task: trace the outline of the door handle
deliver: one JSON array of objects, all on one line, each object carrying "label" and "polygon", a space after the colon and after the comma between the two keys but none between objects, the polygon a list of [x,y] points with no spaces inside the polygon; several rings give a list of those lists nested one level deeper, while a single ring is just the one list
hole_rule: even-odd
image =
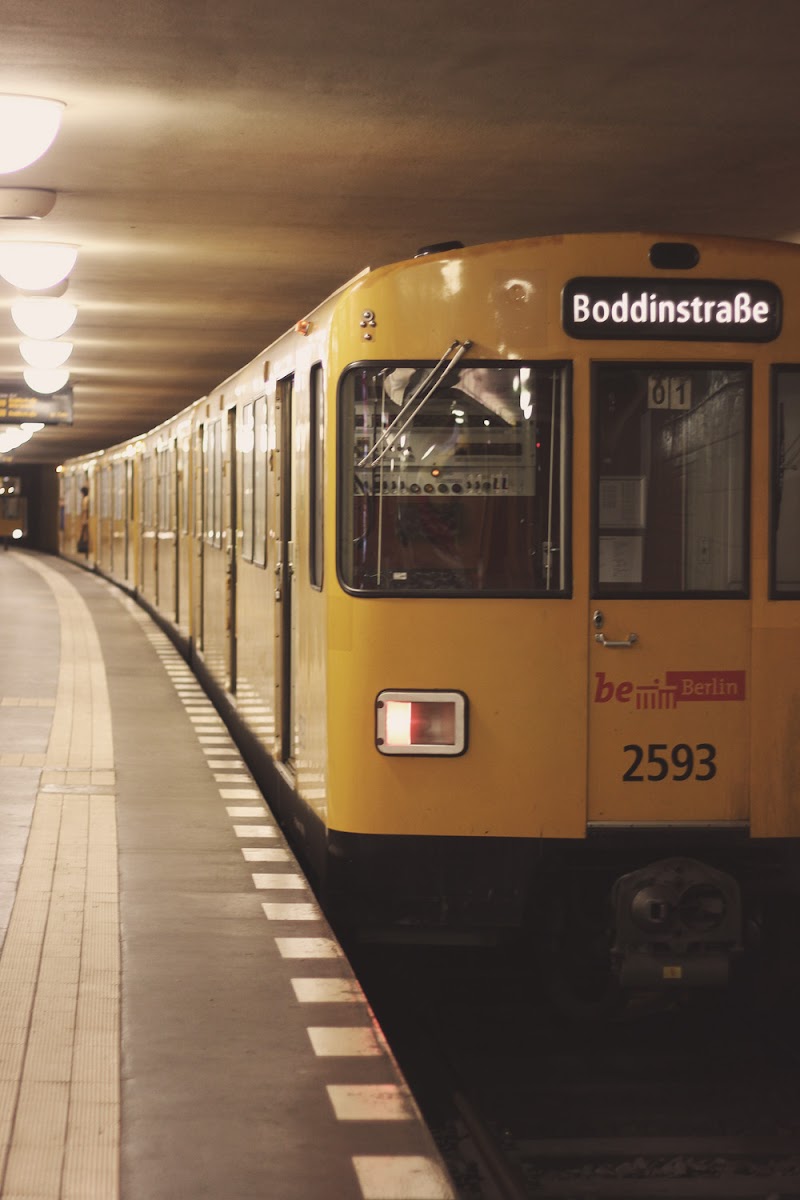
[{"label": "door handle", "polygon": [[599,633],[595,634],[595,641],[606,648],[630,648],[638,642],[638,635],[633,631],[626,640],[608,640],[603,633]]}]

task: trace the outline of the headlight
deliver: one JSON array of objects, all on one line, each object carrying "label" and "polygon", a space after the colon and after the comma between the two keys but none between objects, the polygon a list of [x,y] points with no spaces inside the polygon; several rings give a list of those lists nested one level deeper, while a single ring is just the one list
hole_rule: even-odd
[{"label": "headlight", "polygon": [[382,754],[393,755],[459,756],[465,752],[467,740],[467,707],[465,694],[458,691],[404,691],[386,690],[379,694],[376,701],[376,746]]}]

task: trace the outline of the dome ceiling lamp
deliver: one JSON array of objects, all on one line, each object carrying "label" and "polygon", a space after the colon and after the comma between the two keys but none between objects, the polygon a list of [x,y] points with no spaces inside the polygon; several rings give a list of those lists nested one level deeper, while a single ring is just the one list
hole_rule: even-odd
[{"label": "dome ceiling lamp", "polygon": [[73,342],[67,342],[34,339],[24,339],[19,342],[19,347],[22,357],[28,365],[36,368],[53,369],[63,366],[69,358],[73,349]]},{"label": "dome ceiling lamp", "polygon": [[67,243],[10,241],[0,243],[0,275],[13,286],[24,291],[44,291],[59,284],[70,274],[77,260],[78,247]]},{"label": "dome ceiling lamp", "polygon": [[49,149],[58,133],[65,105],[61,101],[39,97],[0,93],[0,174],[12,173],[20,170],[36,161]]},{"label": "dome ceiling lamp", "polygon": [[0,191],[0,220],[11,220],[41,219],[51,212],[55,204],[57,196],[55,190],[34,188],[10,188],[2,187]]},{"label": "dome ceiling lamp", "polygon": [[27,422],[19,425],[9,426],[0,426],[0,454],[9,454],[22,445],[29,441],[34,434],[44,428],[43,423],[35,422]]},{"label": "dome ceiling lamp", "polygon": [[36,368],[28,366],[23,369],[24,380],[31,389],[42,394],[52,394],[62,389],[70,378],[70,371],[66,367],[56,368]]},{"label": "dome ceiling lamp", "polygon": [[[59,391],[69,380],[69,370],[63,366],[72,352],[72,343],[52,341],[70,328],[77,314],[77,306],[57,296],[21,296],[12,305],[12,319],[26,337],[20,344],[20,352],[27,365],[22,372],[26,383],[33,391],[46,395]],[[0,175],[11,174],[31,165],[44,155],[58,135],[65,106],[62,101],[0,92]],[[66,280],[77,261],[78,247],[61,243],[43,242],[0,242],[0,277],[22,292],[47,292]],[[56,192],[48,189],[0,187],[0,220],[40,219],[48,215],[55,203]],[[31,436],[34,426],[12,432],[11,441],[16,446]],[[1,448],[6,451],[14,448],[9,445]]]},{"label": "dome ceiling lamp", "polygon": [[16,326],[26,337],[44,341],[52,340],[60,337],[70,329],[77,316],[77,306],[63,297],[26,296],[17,298],[11,305],[11,315]]}]

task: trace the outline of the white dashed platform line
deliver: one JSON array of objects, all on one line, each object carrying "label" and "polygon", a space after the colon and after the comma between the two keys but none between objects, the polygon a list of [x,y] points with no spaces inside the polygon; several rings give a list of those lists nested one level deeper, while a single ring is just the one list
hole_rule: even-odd
[{"label": "white dashed platform line", "polygon": [[239,838],[254,838],[258,839],[267,838],[276,838],[279,836],[276,828],[268,825],[245,825],[235,824],[233,828],[235,836]]},{"label": "white dashed platform line", "polygon": [[295,873],[286,872],[284,873],[254,873],[252,877],[255,887],[262,890],[276,889],[281,890],[308,890],[308,885],[304,877]]},{"label": "white dashed platform line", "polygon": [[352,1160],[364,1200],[453,1200],[455,1195],[443,1170],[435,1160],[422,1156],[354,1156]]},{"label": "white dashed platform line", "polygon": [[322,917],[321,912],[313,904],[299,903],[273,903],[265,902],[262,906],[265,914],[269,920],[286,921],[320,921]]},{"label": "white dashed platform line", "polygon": [[377,1057],[385,1054],[385,1048],[378,1040],[373,1029],[367,1026],[343,1027],[326,1027],[314,1026],[307,1029],[314,1053],[319,1057]]},{"label": "white dashed platform line", "polygon": [[279,847],[273,848],[251,847],[253,848],[242,848],[242,854],[246,861],[253,862],[278,861],[291,862],[291,856],[288,850]]},{"label": "white dashed platform line", "polygon": [[314,938],[292,937],[275,938],[275,943],[282,957],[286,959],[320,959],[343,958],[343,953],[337,942],[331,938],[320,937]]},{"label": "white dashed platform line", "polygon": [[323,977],[298,977],[291,980],[295,996],[300,1003],[320,1003],[365,1002],[365,996],[359,984],[354,980]]},{"label": "white dashed platform line", "polygon": [[396,1083],[381,1084],[328,1084],[326,1089],[337,1119],[344,1121],[404,1121],[418,1119],[418,1113],[409,1092]]}]

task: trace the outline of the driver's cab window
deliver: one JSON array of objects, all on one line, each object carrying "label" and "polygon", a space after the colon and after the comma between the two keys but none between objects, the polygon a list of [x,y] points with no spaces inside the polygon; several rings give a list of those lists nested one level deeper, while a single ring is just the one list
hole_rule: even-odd
[{"label": "driver's cab window", "polygon": [[771,507],[772,529],[772,598],[797,598],[800,594],[800,366],[776,368],[774,384],[772,435],[772,503]]},{"label": "driver's cab window", "polygon": [[745,596],[747,589],[747,571],[749,370],[738,366],[678,364],[615,364],[600,364],[594,370],[592,415],[594,514],[593,529],[593,594],[597,596]]},{"label": "driver's cab window", "polygon": [[373,364],[351,368],[340,383],[341,441],[339,572],[345,586],[361,593],[461,595],[567,595],[570,584],[567,527],[568,367],[552,363],[468,363],[448,371],[425,363]]}]

